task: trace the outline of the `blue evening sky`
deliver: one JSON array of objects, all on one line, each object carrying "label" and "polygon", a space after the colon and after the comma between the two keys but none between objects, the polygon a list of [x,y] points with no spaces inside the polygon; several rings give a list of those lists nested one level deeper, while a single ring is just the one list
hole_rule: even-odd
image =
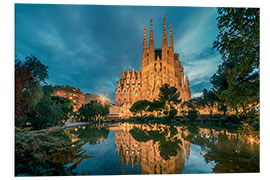
[{"label": "blue evening sky", "polygon": [[190,86],[193,97],[199,95],[203,89],[211,87],[210,78],[217,69],[218,65],[221,61],[220,55],[212,48],[212,44],[218,33],[216,22],[217,13],[216,8],[198,7],[126,6],[71,5],[21,4],[15,4],[15,56],[23,60],[25,56],[32,55],[37,56],[43,64],[47,65],[49,77],[47,81],[50,84],[68,85],[79,88],[84,93],[106,94],[113,103],[114,101],[114,93],[122,70],[134,68],[136,70],[141,67],[141,61],[143,38],[143,27],[147,26],[147,39],[149,36],[150,22],[150,18],[154,19],[153,23],[154,41],[155,48],[161,48],[163,28],[163,17],[167,17],[167,37],[169,37],[169,24],[172,24],[174,47],[175,52],[180,54],[179,58],[184,68],[184,73],[188,75],[190,82]]}]

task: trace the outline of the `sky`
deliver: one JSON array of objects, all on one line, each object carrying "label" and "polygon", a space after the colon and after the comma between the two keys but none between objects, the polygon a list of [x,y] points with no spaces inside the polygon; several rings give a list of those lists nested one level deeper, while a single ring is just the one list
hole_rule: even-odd
[{"label": "sky", "polygon": [[216,8],[210,7],[176,7],[154,6],[117,6],[83,5],[15,4],[15,57],[23,60],[26,56],[33,55],[39,58],[44,65],[48,66],[48,73],[49,77],[46,82],[53,85],[69,85],[78,88],[84,93],[90,93],[107,95],[111,102],[114,102],[114,93],[122,70],[141,68],[141,62],[144,26],[147,26],[147,39],[149,38],[150,20],[153,17],[153,22],[154,44],[155,48],[161,48],[162,43],[163,23],[163,18],[167,17],[167,39],[169,36],[169,24],[173,25],[172,29],[174,46],[174,51],[180,54],[179,58],[184,68],[184,73],[188,75],[192,97],[200,96],[204,88],[211,88],[210,79],[218,67],[221,62],[221,57],[216,50],[212,48],[212,44],[218,34],[218,31],[216,19],[217,15]]}]

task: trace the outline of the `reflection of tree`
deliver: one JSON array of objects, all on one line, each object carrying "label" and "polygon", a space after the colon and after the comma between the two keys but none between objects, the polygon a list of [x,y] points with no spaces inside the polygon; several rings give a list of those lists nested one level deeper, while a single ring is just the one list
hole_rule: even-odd
[{"label": "reflection of tree", "polygon": [[[206,160],[213,160],[216,162],[216,166],[214,167],[213,171],[217,173],[239,172],[243,173],[244,172],[259,172],[259,145],[257,144],[248,144],[234,137],[229,139],[228,135],[222,134],[219,138],[218,142],[216,143],[209,143],[208,146],[211,150],[205,155]],[[253,151],[252,152],[251,146],[255,147],[257,150]]]},{"label": "reflection of tree", "polygon": [[101,140],[105,140],[108,136],[109,131],[106,128],[102,127],[100,128],[96,126],[98,125],[90,125],[88,126],[80,126],[64,131],[56,133],[56,135],[57,135],[66,141],[70,143],[69,146],[64,147],[61,151],[55,151],[50,153],[50,155],[53,159],[54,162],[66,164],[74,164],[70,167],[73,169],[77,167],[84,159],[89,159],[94,157],[86,154],[86,150],[83,150],[83,146],[87,143],[92,144],[96,144],[100,142]]},{"label": "reflection of tree", "polygon": [[86,143],[93,144],[98,144],[102,141],[100,140],[106,140],[108,136],[109,132],[109,130],[104,127],[98,127],[98,125],[94,124],[95,125],[81,126],[74,128],[71,130],[69,132],[74,135],[78,138],[82,140]]},{"label": "reflection of tree", "polygon": [[71,169],[73,169],[77,167],[84,159],[89,159],[93,157],[86,154],[85,155],[86,150],[83,150],[82,146],[86,143],[81,140],[78,140],[74,142],[73,143],[72,138],[69,133],[61,132],[60,132],[56,134],[59,136],[65,141],[69,143],[68,145],[56,151],[49,152],[49,156],[52,157],[53,162],[57,163],[68,164],[73,164],[71,167]]},{"label": "reflection of tree", "polygon": [[167,160],[171,158],[169,157],[176,156],[181,149],[180,148],[179,144],[181,144],[181,141],[175,137],[174,137],[177,133],[178,132],[176,128],[172,126],[166,126],[168,127],[160,128],[157,130],[151,130],[149,131],[140,129],[136,127],[135,127],[129,131],[129,132],[135,140],[139,141],[140,142],[146,142],[152,140],[153,140],[154,144],[156,142],[158,142],[159,145],[160,155],[164,160]]},{"label": "reflection of tree", "polygon": [[[182,137],[187,140],[194,144],[201,146],[202,150],[204,149],[206,153],[201,153],[205,159],[206,163],[211,163],[211,161],[214,161],[216,165],[214,166],[213,170],[215,173],[244,172],[259,172],[259,144],[249,144],[246,137],[241,137],[235,132],[229,132],[223,129],[224,130],[218,129],[220,130],[206,129],[208,133],[207,137],[204,133],[201,133],[199,127],[190,126],[186,126],[182,128],[183,132],[182,133]],[[185,135],[185,131],[190,133]]]}]

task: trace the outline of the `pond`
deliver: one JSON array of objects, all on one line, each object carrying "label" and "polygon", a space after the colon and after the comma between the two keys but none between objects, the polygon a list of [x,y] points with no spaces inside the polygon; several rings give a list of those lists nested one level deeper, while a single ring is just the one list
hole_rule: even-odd
[{"label": "pond", "polygon": [[246,137],[240,136],[236,129],[228,128],[187,125],[179,126],[174,125],[118,123],[116,124],[86,125],[73,127],[57,133],[57,136],[63,136],[72,142],[72,149],[67,151],[57,152],[52,152],[50,155],[54,161],[63,163],[68,167],[72,167],[74,173],[81,175],[111,175],[134,174],[183,174],[206,173],[230,173],[259,172],[259,141]]}]

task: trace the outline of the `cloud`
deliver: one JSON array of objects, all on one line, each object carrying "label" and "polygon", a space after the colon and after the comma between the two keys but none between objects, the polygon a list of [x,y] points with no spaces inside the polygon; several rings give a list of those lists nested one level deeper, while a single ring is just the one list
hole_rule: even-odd
[{"label": "cloud", "polygon": [[211,8],[209,9],[199,9],[197,13],[195,13],[186,20],[185,23],[180,24],[177,32],[180,36],[177,37],[175,45],[175,49],[179,50],[183,55],[194,53],[198,53],[200,52],[207,47],[211,46],[214,39],[215,39],[215,35],[212,35],[217,33],[216,21],[215,20],[216,14],[216,10],[215,8]]},{"label": "cloud", "polygon": [[192,98],[194,98],[202,96],[203,93],[194,93],[193,95],[192,93]]},{"label": "cloud", "polygon": [[190,80],[192,93],[196,93],[205,86],[209,86],[209,82],[204,81],[204,78],[209,78],[217,66],[218,56],[214,51],[209,50],[210,43],[215,37],[216,27],[212,28],[215,22],[214,8],[161,7],[141,6],[102,6],[80,5],[57,5],[35,4],[15,4],[15,54],[21,58],[32,54],[38,57],[44,64],[48,66],[49,78],[48,82],[52,84],[60,84],[69,85],[80,88],[85,93],[100,93],[107,94],[113,100],[114,94],[121,71],[130,68],[138,69],[141,65],[141,61],[143,37],[143,26],[147,26],[147,39],[149,35],[150,18],[153,18],[154,36],[155,47],[160,49],[162,41],[162,22],[163,17],[167,17],[167,24],[173,23],[174,30],[175,52],[179,52],[181,61]]}]

